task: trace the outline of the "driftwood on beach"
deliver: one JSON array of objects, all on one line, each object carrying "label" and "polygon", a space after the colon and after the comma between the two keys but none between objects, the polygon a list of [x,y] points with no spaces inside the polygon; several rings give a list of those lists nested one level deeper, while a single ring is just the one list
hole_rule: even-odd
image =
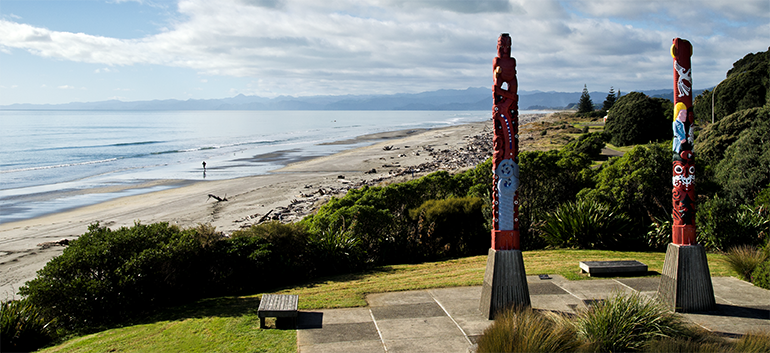
[{"label": "driftwood on beach", "polygon": [[212,198],[213,198],[219,202],[226,201],[228,201],[227,197],[226,199],[226,194],[224,197],[220,197],[213,194],[208,194],[208,196],[207,201]]}]

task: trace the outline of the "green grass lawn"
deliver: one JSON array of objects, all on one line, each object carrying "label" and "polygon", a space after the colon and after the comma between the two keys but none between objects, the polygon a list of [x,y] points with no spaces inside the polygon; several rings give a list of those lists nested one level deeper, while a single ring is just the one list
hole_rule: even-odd
[{"label": "green grass lawn", "polygon": [[[147,323],[109,330],[69,340],[43,352],[296,352],[296,334],[295,330],[260,329],[256,311],[262,293],[248,296],[205,299],[192,304],[167,310]],[[486,261],[485,255],[438,262],[406,265],[384,266],[368,272],[331,277],[271,292],[283,294],[296,294],[300,295],[299,308],[305,310],[366,306],[365,296],[370,293],[399,291],[459,286],[473,286],[482,284]],[[665,254],[661,252],[631,252],[584,250],[542,250],[523,252],[526,271],[529,275],[544,274],[558,274],[572,280],[593,280],[586,275],[579,272],[578,261],[617,260],[637,260],[647,264],[652,277],[662,271]],[[728,266],[722,254],[707,254],[711,276],[738,276]]]}]

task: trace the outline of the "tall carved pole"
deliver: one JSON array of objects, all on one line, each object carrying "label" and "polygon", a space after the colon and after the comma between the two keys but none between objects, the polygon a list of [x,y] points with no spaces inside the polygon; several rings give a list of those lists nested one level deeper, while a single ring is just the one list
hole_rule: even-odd
[{"label": "tall carved pole", "polygon": [[694,187],[695,176],[693,131],[694,119],[692,97],[691,57],[693,52],[691,43],[685,39],[675,38],[671,47],[674,70],[674,110],[673,131],[674,135],[672,150],[673,159],[672,196],[673,207],[672,242],[668,245],[662,274],[658,290],[659,296],[668,305],[671,310],[683,312],[703,311],[715,308],[715,299],[705,249],[696,243],[695,213],[696,199]]},{"label": "tall carved pole", "polygon": [[694,187],[695,170],[693,148],[693,134],[694,116],[692,100],[692,86],[691,65],[692,45],[687,41],[676,37],[671,48],[671,54],[674,59],[674,109],[673,130],[674,134],[673,145],[673,193],[673,216],[672,239],[674,244],[681,245],[692,245],[696,244],[695,219],[695,203],[696,199]]},{"label": "tall carved pole", "polygon": [[511,57],[511,38],[506,34],[502,34],[498,41],[498,56],[493,60],[494,76],[493,97],[494,101],[493,116],[494,125],[493,156],[494,181],[493,188],[493,203],[494,211],[493,215],[492,248],[496,250],[520,250],[518,211],[518,195],[517,191],[519,184],[518,149],[518,104],[516,68],[516,60]]},{"label": "tall carved pole", "polygon": [[523,261],[520,249],[517,191],[519,184],[518,149],[518,103],[516,69],[516,61],[511,56],[511,38],[506,32],[498,38],[497,55],[493,62],[494,83],[493,88],[493,113],[494,135],[493,170],[494,174],[493,189],[493,228],[491,236],[492,240],[482,290],[480,309],[484,315],[491,319],[502,309],[512,306],[530,306],[530,300]]}]

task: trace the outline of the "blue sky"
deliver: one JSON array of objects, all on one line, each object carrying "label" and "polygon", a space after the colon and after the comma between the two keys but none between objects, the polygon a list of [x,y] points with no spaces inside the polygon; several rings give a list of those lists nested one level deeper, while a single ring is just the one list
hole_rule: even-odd
[{"label": "blue sky", "polygon": [[731,65],[746,54],[767,50],[770,43],[770,0],[706,0],[702,1],[652,0],[521,0],[479,1],[457,0],[172,0],[0,0],[0,105],[19,103],[51,104],[110,100],[203,99],[231,97],[239,94],[264,96],[295,95],[383,94],[491,86],[492,68],[498,34],[511,33],[513,55],[518,61],[519,90],[577,92],[585,85],[592,91],[660,89],[673,87],[672,60],[668,53],[672,38],[682,37],[694,43],[693,76],[695,88],[709,88],[720,82]]}]

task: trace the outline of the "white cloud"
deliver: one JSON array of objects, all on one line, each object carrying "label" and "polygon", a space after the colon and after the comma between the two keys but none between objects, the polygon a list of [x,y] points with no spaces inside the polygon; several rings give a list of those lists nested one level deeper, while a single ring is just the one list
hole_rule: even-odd
[{"label": "white cloud", "polygon": [[648,88],[669,84],[671,71],[668,50],[672,37],[681,36],[694,42],[696,53],[708,54],[694,70],[705,85],[716,83],[729,67],[725,67],[749,52],[765,50],[770,39],[768,1],[706,0],[701,7],[692,1],[536,1],[522,0],[500,1],[440,1],[374,0],[367,2],[348,0],[232,0],[226,1],[182,0],[178,2],[179,19],[164,32],[138,39],[121,39],[78,33],[61,32],[0,19],[0,48],[19,48],[43,57],[109,66],[96,69],[95,73],[113,72],[118,65],[156,65],[194,69],[200,75],[250,77],[261,82],[247,93],[304,95],[309,94],[386,93],[491,85],[491,64],[499,32],[512,33],[513,54],[518,59],[520,83],[528,89],[579,91],[583,84]]},{"label": "white cloud", "polygon": [[59,89],[75,89],[75,87],[70,85],[62,85],[57,87]]},{"label": "white cloud", "polygon": [[119,71],[119,70],[115,68],[105,67],[103,68],[101,68],[94,70],[94,73],[98,74],[103,73],[118,73]]}]

